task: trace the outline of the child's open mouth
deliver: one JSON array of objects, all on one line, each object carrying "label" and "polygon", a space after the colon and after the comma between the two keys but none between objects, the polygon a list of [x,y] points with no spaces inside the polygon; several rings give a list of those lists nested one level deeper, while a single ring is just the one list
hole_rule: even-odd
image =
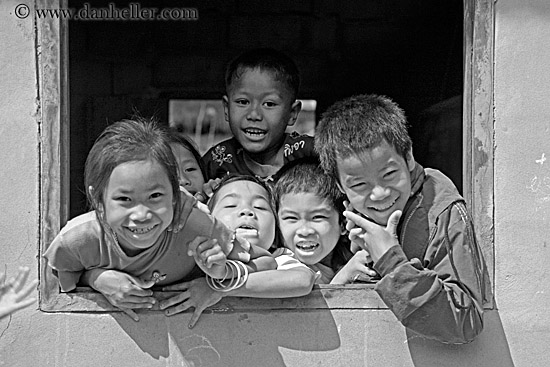
[{"label": "child's open mouth", "polygon": [[312,241],[301,241],[297,243],[296,244],[296,248],[301,250],[302,251],[307,252],[311,252],[315,250],[315,249],[319,247],[319,243]]},{"label": "child's open mouth", "polygon": [[261,129],[255,128],[248,128],[244,129],[245,134],[253,138],[259,138],[265,136],[267,133],[267,131]]},{"label": "child's open mouth", "polygon": [[258,230],[254,227],[250,225],[244,224],[236,228],[235,231],[236,235],[243,237],[246,237],[257,236],[258,232]]},{"label": "child's open mouth", "polygon": [[154,226],[139,228],[131,228],[127,227],[128,230],[133,233],[139,235],[147,233],[154,229],[156,226],[157,225],[152,225]]},{"label": "child's open mouth", "polygon": [[369,208],[375,211],[381,212],[385,211],[389,209],[397,202],[398,198],[398,197],[393,200],[393,201],[388,204],[383,206],[373,207],[372,206]]}]

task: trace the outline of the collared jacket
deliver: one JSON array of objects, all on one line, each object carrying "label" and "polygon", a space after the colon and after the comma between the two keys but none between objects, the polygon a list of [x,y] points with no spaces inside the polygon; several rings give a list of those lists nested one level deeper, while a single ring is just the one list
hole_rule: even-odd
[{"label": "collared jacket", "polygon": [[398,228],[398,235],[400,246],[394,246],[380,258],[374,267],[381,276],[381,280],[376,285],[375,290],[404,326],[425,337],[447,343],[469,343],[483,330],[483,305],[491,300],[490,282],[482,253],[475,236],[472,220],[465,206],[465,202],[450,179],[435,169],[425,169],[417,163],[411,175],[412,193],[404,209]]}]

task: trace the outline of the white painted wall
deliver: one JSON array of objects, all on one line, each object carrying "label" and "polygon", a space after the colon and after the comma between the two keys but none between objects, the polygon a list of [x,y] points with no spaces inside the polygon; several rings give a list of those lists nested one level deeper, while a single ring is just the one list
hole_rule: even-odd
[{"label": "white painted wall", "polygon": [[[512,366],[510,354],[517,366],[548,366],[547,352],[550,339],[550,290],[545,275],[550,273],[549,241],[550,200],[550,4],[546,1],[500,0],[496,4],[495,75],[495,223],[496,303],[499,310],[486,313],[486,329],[474,343],[464,346],[448,346],[411,337],[389,311],[329,310],[281,312],[241,312],[204,315],[196,328],[190,331],[186,326],[189,314],[167,318],[159,313],[144,314],[139,324],[120,314],[49,314],[38,311],[36,305],[0,322],[0,366],[18,367],[45,366],[301,366]],[[36,102],[38,93],[34,26],[31,19],[18,20],[12,12],[19,1],[2,1],[0,7],[0,266],[12,275],[19,264],[31,266],[33,278],[37,276],[39,206],[39,116]]]},{"label": "white painted wall", "polygon": [[495,231],[497,303],[513,357],[518,366],[543,366],[549,363],[548,348],[550,337],[550,287],[546,277],[550,272],[550,55],[550,2],[543,0],[531,1],[509,0],[496,3],[495,82]]}]

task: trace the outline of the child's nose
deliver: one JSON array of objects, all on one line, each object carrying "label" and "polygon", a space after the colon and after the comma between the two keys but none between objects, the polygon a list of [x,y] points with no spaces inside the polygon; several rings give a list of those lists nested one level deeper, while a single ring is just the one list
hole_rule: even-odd
[{"label": "child's nose", "polygon": [[179,176],[180,185],[184,186],[188,186],[191,185],[191,182],[189,178],[183,173],[182,172]]},{"label": "child's nose", "polygon": [[314,233],[314,231],[309,222],[305,221],[299,225],[297,232],[298,235],[302,236],[306,236],[310,235]]},{"label": "child's nose", "polygon": [[262,118],[261,105],[259,104],[251,104],[251,106],[248,112],[247,118],[250,120],[261,120]]},{"label": "child's nose", "polygon": [[152,214],[148,207],[140,204],[135,206],[129,218],[133,221],[144,221],[148,220],[152,218]]},{"label": "child's nose", "polygon": [[374,201],[379,201],[385,199],[390,193],[390,189],[379,185],[375,185],[371,192],[370,199]]},{"label": "child's nose", "polygon": [[253,217],[254,216],[254,212],[251,208],[247,207],[245,207],[241,209],[239,213],[239,216],[249,216]]}]

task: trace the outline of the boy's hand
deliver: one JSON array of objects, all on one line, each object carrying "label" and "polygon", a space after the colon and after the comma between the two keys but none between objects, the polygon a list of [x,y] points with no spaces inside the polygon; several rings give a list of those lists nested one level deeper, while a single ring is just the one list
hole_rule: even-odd
[{"label": "boy's hand", "polygon": [[20,267],[15,278],[12,278],[6,282],[6,273],[0,274],[0,319],[14,312],[29,306],[35,302],[35,298],[27,298],[36,286],[38,282],[34,280],[25,287],[25,283],[28,277],[29,269],[28,267]]},{"label": "boy's hand", "polygon": [[[343,215],[354,224],[347,223],[346,228],[356,226],[356,228],[351,228],[349,236],[350,240],[354,241],[367,251],[375,264],[392,246],[399,245],[397,234],[397,228],[402,212],[398,209],[390,215],[386,228],[368,220],[353,212],[346,210]],[[357,240],[360,238],[364,240],[362,244]]]},{"label": "boy's hand", "polygon": [[189,328],[193,328],[202,313],[206,308],[219,302],[223,297],[223,293],[214,291],[208,286],[204,277],[190,281],[168,286],[162,288],[163,291],[181,291],[181,293],[173,297],[162,301],[159,306],[162,310],[166,310],[164,315],[171,316],[183,312],[192,307],[194,307],[194,311],[192,316],[188,325]]},{"label": "boy's hand", "polygon": [[203,191],[207,197],[208,198],[212,197],[213,193],[216,189],[221,181],[220,177],[215,179],[211,179],[203,185]]},{"label": "boy's hand", "polygon": [[198,236],[188,244],[188,255],[194,257],[197,264],[206,274],[214,278],[223,278],[226,273],[226,256],[223,251],[221,246],[218,243],[218,239],[213,239],[203,236]]},{"label": "boy's hand", "polygon": [[153,293],[149,288],[155,284],[154,280],[145,281],[120,271],[104,269],[93,269],[85,272],[90,286],[104,295],[107,300],[114,306],[120,309],[135,321],[139,321],[139,317],[132,309],[151,309],[156,302],[156,299],[152,297]]},{"label": "boy's hand", "polygon": [[368,264],[372,264],[372,260],[368,252],[364,250],[359,250],[354,255],[335,276],[331,282],[331,284],[345,284],[352,283],[357,280],[368,281],[377,276],[377,273]]}]

